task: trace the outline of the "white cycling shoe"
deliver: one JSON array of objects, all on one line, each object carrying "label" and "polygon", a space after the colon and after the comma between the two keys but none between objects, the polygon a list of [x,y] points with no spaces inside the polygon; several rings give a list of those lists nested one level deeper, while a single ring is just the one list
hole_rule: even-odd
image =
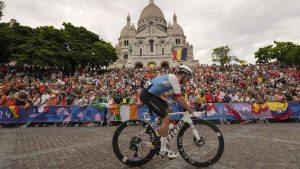
[{"label": "white cycling shoe", "polygon": [[178,152],[174,152],[170,150],[166,149],[168,150],[165,152],[159,152],[160,157],[163,158],[169,158],[171,160],[176,158],[179,154]]}]

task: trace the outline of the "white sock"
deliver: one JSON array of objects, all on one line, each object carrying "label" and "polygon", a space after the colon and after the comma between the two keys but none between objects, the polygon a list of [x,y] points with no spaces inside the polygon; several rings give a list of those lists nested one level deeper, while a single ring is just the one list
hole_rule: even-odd
[{"label": "white sock", "polygon": [[161,153],[165,153],[167,150],[166,143],[167,145],[167,137],[161,137],[161,144],[160,151]]}]

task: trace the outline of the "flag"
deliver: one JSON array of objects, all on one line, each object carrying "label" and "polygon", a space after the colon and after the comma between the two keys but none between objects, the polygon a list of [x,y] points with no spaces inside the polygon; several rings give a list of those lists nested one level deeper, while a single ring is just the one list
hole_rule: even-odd
[{"label": "flag", "polygon": [[186,60],[187,56],[187,48],[182,48],[174,50],[172,47],[172,55],[173,61],[178,60]]},{"label": "flag", "polygon": [[252,103],[251,104],[251,111],[256,114],[260,114],[268,110],[268,106],[267,103],[262,104]]},{"label": "flag", "polygon": [[139,119],[139,115],[137,105],[135,104],[131,105],[130,106],[130,119],[132,120]]},{"label": "flag", "polygon": [[186,60],[187,56],[187,48],[183,48],[181,54],[181,60]]},{"label": "flag", "polygon": [[283,120],[287,119],[291,116],[292,112],[288,107],[289,106],[287,102],[266,102],[272,114],[273,118],[279,120]]},{"label": "flag", "polygon": [[207,114],[207,116],[212,116],[216,114],[217,113],[215,105],[212,103],[208,103],[207,106],[207,110],[206,108]]},{"label": "flag", "polygon": [[244,122],[244,121],[241,116],[239,112],[233,108],[232,107],[230,104],[225,104],[225,106],[228,110],[228,114],[232,115],[239,121]]},{"label": "flag", "polygon": [[170,50],[172,51],[172,55],[173,61],[177,60],[177,50],[173,50],[175,49],[173,48]]},{"label": "flag", "polygon": [[183,49],[177,49],[176,61],[177,60],[181,60],[182,50]]},{"label": "flag", "polygon": [[13,116],[13,118],[19,118],[20,116],[19,111],[17,106],[9,106],[9,108]]},{"label": "flag", "polygon": [[120,113],[121,119],[123,122],[129,120],[130,118],[130,107],[127,105],[121,105],[120,108]]}]

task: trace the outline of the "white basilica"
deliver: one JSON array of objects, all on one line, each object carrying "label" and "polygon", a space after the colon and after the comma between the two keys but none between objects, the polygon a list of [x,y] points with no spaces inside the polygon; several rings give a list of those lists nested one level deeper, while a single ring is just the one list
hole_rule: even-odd
[{"label": "white basilica", "polygon": [[[178,23],[176,14],[174,12],[173,20],[173,24],[166,22],[164,15],[160,8],[154,4],[154,0],[149,0],[149,5],[146,6],[141,13],[137,26],[137,30],[134,24],[131,24],[131,19],[128,13],[127,18],[127,23],[122,30],[116,46],[117,53],[118,59],[111,67],[151,67],[171,67],[176,66],[181,64],[188,65],[193,65],[198,64],[198,60],[194,60],[193,47],[186,41],[186,37],[182,28]],[[172,50],[180,49],[187,48],[187,56],[186,60],[173,61],[172,56]]]}]

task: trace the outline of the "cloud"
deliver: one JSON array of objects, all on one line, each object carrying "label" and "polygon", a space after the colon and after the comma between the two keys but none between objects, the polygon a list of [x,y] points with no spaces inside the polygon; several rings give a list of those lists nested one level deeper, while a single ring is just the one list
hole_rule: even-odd
[{"label": "cloud", "polygon": [[[172,21],[174,10],[178,18],[178,22],[182,27],[190,44],[193,44],[195,58],[202,63],[211,64],[211,57],[212,49],[220,46],[227,45],[232,49],[231,53],[251,63],[255,63],[254,54],[259,48],[269,44],[273,44],[273,40],[280,41],[290,41],[300,43],[300,36],[299,32],[300,22],[300,1],[296,0],[267,0],[263,1],[259,0],[232,0],[228,1],[224,0],[190,0],[186,1],[176,0],[155,0],[155,2],[162,10],[167,22]],[[115,0],[111,1],[103,0],[53,0],[49,1],[43,0],[10,0],[5,2],[6,4],[2,21],[7,22],[13,18],[17,20],[23,25],[28,25],[33,27],[49,25],[53,25],[58,28],[61,28],[63,22],[70,22],[77,26],[83,26],[92,31],[100,35],[100,37],[114,44],[116,43],[122,29],[126,23],[126,18],[129,12],[131,16],[131,22],[137,23],[141,12],[145,6],[149,3],[148,0]]]}]

